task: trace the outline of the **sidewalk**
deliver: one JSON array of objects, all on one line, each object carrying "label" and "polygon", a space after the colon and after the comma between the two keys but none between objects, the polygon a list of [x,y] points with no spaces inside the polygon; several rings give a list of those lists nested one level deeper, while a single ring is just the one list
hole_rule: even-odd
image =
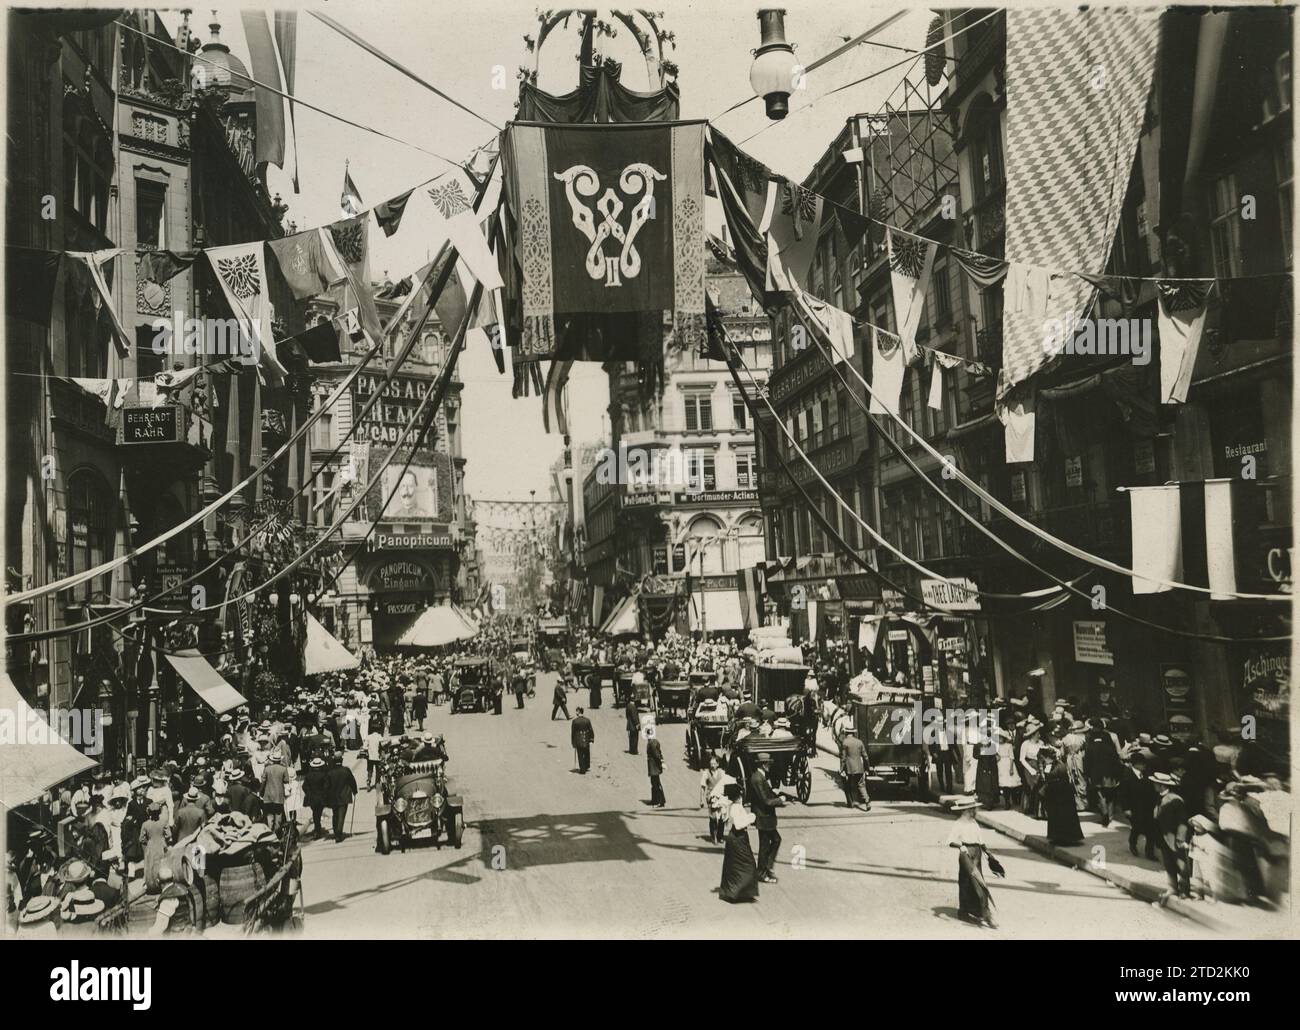
[{"label": "sidewalk", "polygon": [[[1028,817],[1017,810],[978,810],[976,817],[980,824],[1020,842],[1040,854],[1103,879],[1141,900],[1155,902],[1168,887],[1162,863],[1131,855],[1128,846],[1128,826],[1117,821],[1104,828],[1092,813],[1080,813],[1080,822],[1085,838],[1083,844],[1072,847],[1053,846],[1045,837],[1046,822]],[[1217,932],[1248,939],[1288,937],[1291,929],[1290,912],[1283,910],[1270,910],[1260,906],[1219,903],[1209,900],[1170,898],[1166,904],[1168,908]]]},{"label": "sidewalk", "polygon": [[[1162,863],[1131,855],[1128,846],[1128,826],[1119,821],[1104,829],[1092,813],[1079,813],[1085,840],[1083,844],[1073,847],[1058,847],[1046,840],[1046,821],[1032,819],[1017,810],[978,810],[976,818],[981,825],[1013,839],[1045,857],[1103,879],[1138,899],[1149,902],[1156,902],[1168,887]],[[1219,903],[1209,900],[1184,900],[1172,898],[1166,902],[1168,909],[1218,933],[1246,939],[1287,938],[1292,934],[1291,913],[1285,910],[1272,911],[1260,906]],[[834,740],[828,728],[820,727],[818,734],[818,749],[829,755],[838,756]]]}]

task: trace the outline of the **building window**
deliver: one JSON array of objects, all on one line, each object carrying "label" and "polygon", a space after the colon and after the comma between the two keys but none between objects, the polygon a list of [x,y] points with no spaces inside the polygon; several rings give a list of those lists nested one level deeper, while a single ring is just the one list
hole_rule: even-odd
[{"label": "building window", "polygon": [[712,491],[716,489],[715,458],[712,453],[694,451],[687,454],[687,487],[693,490]]},{"label": "building window", "polygon": [[[313,425],[312,430],[312,444],[314,448],[328,450],[334,447],[333,431],[333,411],[324,411]],[[322,403],[325,398],[320,398]]]},{"label": "building window", "polygon": [[989,116],[986,126],[975,138],[971,152],[972,160],[971,174],[974,185],[975,198],[977,203],[1001,189],[1003,182],[1003,174],[999,118],[994,114]]},{"label": "building window", "polygon": [[136,179],[136,235],[138,247],[150,249],[167,249],[166,229],[166,185]]},{"label": "building window", "polygon": [[165,354],[155,353],[154,342],[157,333],[153,327],[147,325],[136,327],[136,375],[141,378],[154,376],[163,371],[165,367]]},{"label": "building window", "polygon": [[688,393],[684,395],[685,421],[685,427],[687,432],[711,431],[713,426],[711,398],[708,394],[698,393],[694,394]]},{"label": "building window", "polygon": [[744,399],[738,395],[733,395],[732,400],[733,427],[739,429],[745,429],[748,425],[748,414]]},{"label": "building window", "polygon": [[1235,176],[1230,173],[1217,179],[1211,192],[1211,236],[1216,275],[1220,277],[1232,277],[1240,274],[1240,213]]},{"label": "building window", "polygon": [[[114,496],[101,475],[91,469],[82,469],[72,474],[69,480],[67,526],[68,538],[69,574],[76,574],[98,566],[111,557],[113,548]],[[111,578],[106,574],[80,584],[69,592],[73,600],[88,600],[94,594],[109,591]]]},{"label": "building window", "polygon": [[935,326],[945,326],[951,321],[951,302],[949,290],[948,268],[945,262],[937,266],[934,270],[931,282],[934,305]]},{"label": "building window", "polygon": [[740,451],[735,453],[736,471],[736,488],[741,489],[755,489],[757,486],[755,470],[755,458],[753,453]]},{"label": "building window", "polygon": [[319,527],[328,527],[333,523],[334,517],[335,499],[331,496],[335,486],[335,474],[331,472],[322,472],[317,478],[315,486],[316,497],[314,505],[315,525]]}]

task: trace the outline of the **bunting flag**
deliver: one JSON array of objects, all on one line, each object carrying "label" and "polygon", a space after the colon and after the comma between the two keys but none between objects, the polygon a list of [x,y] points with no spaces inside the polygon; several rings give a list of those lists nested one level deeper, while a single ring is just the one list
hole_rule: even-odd
[{"label": "bunting flag", "polygon": [[1181,537],[1181,502],[1179,485],[1172,484],[1150,487],[1132,487],[1128,489],[1131,506],[1132,568],[1135,573],[1132,579],[1133,594],[1162,592],[1172,588],[1161,583],[1183,580]]},{"label": "bunting flag", "polygon": [[944,373],[965,364],[964,360],[956,356],[937,351],[929,350],[932,365],[930,387],[928,397],[928,407],[937,410],[943,410],[943,393]]},{"label": "bunting flag", "polygon": [[761,231],[765,233],[767,229],[763,225],[767,211],[774,206],[774,192],[768,187],[773,177],[771,171],[766,166],[737,147],[723,133],[710,125],[709,132],[715,163],[726,177],[732,189],[755,226],[762,226]]},{"label": "bunting flag", "polygon": [[873,326],[871,330],[873,342],[873,358],[871,368],[871,396],[868,410],[870,414],[900,416],[900,401],[906,364],[901,339],[895,335]]},{"label": "bunting flag", "polygon": [[980,289],[985,289],[998,283],[1007,274],[1008,262],[975,252],[957,248],[949,248],[953,259],[963,270],[975,286]]},{"label": "bunting flag", "polygon": [[256,364],[269,385],[282,386],[285,369],[278,360],[272,325],[274,313],[268,290],[263,242],[250,243],[206,249],[205,253],[214,272],[221,285],[233,314],[244,322],[244,327],[252,335],[253,354],[244,353],[243,344],[237,357],[247,364]]},{"label": "bunting flag", "polygon": [[259,9],[246,9],[241,11],[241,18],[252,65],[252,78],[274,89],[254,85],[256,112],[255,159],[258,166],[269,163],[282,168],[284,163],[285,135],[283,99],[280,94],[282,85],[276,53],[266,12]]},{"label": "bunting flag", "polygon": [[298,156],[297,150],[293,95],[295,91],[296,48],[297,38],[297,10],[279,10],[274,12],[273,20],[275,40],[280,54],[280,62],[284,71],[284,82],[285,92],[289,94],[287,105],[294,150],[294,163],[292,177],[295,195],[299,193]]},{"label": "bunting flag", "polygon": [[155,375],[154,384],[156,388],[155,407],[170,403],[177,403],[187,408],[194,408],[193,399],[203,367],[197,366],[191,368],[161,372]]},{"label": "bunting flag", "polygon": [[556,357],[580,360],[661,360],[665,342],[676,349],[697,351],[705,336],[705,272],[703,122],[606,126],[514,124],[507,128],[503,150],[508,202],[519,232],[513,261],[521,276],[522,326],[515,360],[534,361]]},{"label": "bunting flag", "polygon": [[[1105,268],[1130,178],[1158,49],[1159,9],[1089,7],[1069,10],[1013,7],[1007,11],[1006,254],[1014,269],[1016,262],[1056,269]],[[998,387],[999,399],[1040,369],[1053,355],[1043,346],[1045,320],[1006,304],[1003,316],[1003,364]],[[1076,277],[1062,278],[1049,296],[1050,308],[1045,317],[1062,325],[1080,319],[1092,294],[1092,286]]]},{"label": "bunting flag", "polygon": [[996,413],[1005,430],[1005,462],[1010,463],[1032,462],[1034,458],[1036,423],[1036,392],[1031,386],[995,405]]},{"label": "bunting flag", "polygon": [[897,331],[902,342],[905,363],[911,364],[918,355],[916,337],[923,311],[937,247],[937,243],[900,232],[891,227],[887,232],[887,239],[891,281]]},{"label": "bunting flag", "polygon": [[120,253],[121,249],[107,249],[93,252],[67,252],[68,256],[79,262],[78,268],[82,268],[93,286],[97,302],[98,312],[109,319],[119,358],[126,359],[131,351],[133,342],[127,334],[116,309],[104,273],[104,267]]},{"label": "bunting flag", "polygon": [[1097,275],[1075,272],[1077,276],[1096,288],[1102,296],[1120,305],[1124,315],[1130,313],[1142,302],[1143,284],[1147,281],[1136,277],[1112,275]]},{"label": "bunting flag", "polygon": [[52,302],[61,265],[61,253],[17,246],[5,246],[5,274],[6,282],[5,311],[7,315],[43,326],[50,326]]},{"label": "bunting flag", "polygon": [[551,433],[551,412],[554,411],[556,427],[561,435],[568,436],[567,415],[564,402],[564,389],[568,382],[573,362],[569,360],[558,360],[551,362],[548,372],[543,397],[543,423],[545,432]]},{"label": "bunting flag", "polygon": [[140,277],[161,284],[166,282],[191,266],[203,251],[195,249],[177,251],[163,250],[137,251],[137,269]]},{"label": "bunting flag", "polygon": [[758,628],[761,624],[762,600],[762,571],[754,565],[737,571],[736,575],[743,629],[748,631]]},{"label": "bunting flag", "polygon": [[427,192],[433,203],[435,232],[450,240],[470,274],[483,285],[484,291],[500,289],[504,284],[501,278],[497,260],[489,248],[473,206],[476,190],[472,180],[464,170],[457,168],[438,178]]},{"label": "bunting flag", "polygon": [[335,249],[324,236],[325,230],[318,228],[277,239],[267,241],[279,268],[295,300],[302,300],[320,295],[332,286],[346,280],[347,274],[335,257]]},{"label": "bunting flag", "polygon": [[334,323],[326,319],[322,319],[314,326],[294,338],[310,361],[316,363],[338,362],[343,360],[339,344],[339,329]]},{"label": "bunting flag", "polygon": [[334,255],[343,268],[353,298],[351,306],[357,310],[360,324],[373,339],[382,338],[383,332],[373,298],[369,267],[368,219],[363,214],[328,225],[329,238],[333,245]]},{"label": "bunting flag", "polygon": [[363,204],[359,191],[351,179],[349,170],[345,164],[345,179],[340,200],[340,208],[345,218],[354,218],[362,212]]},{"label": "bunting flag", "polygon": [[833,355],[837,361],[851,360],[855,355],[853,318],[847,312],[799,290],[799,296],[809,315],[816,320],[824,332]]},{"label": "bunting flag", "polygon": [[397,231],[408,203],[415,190],[409,190],[396,197],[381,203],[374,210],[375,217],[386,237],[392,237]]},{"label": "bunting flag", "polygon": [[1160,402],[1166,404],[1185,403],[1203,331],[1212,283],[1158,281],[1158,322],[1160,353]]},{"label": "bunting flag", "polygon": [[810,286],[810,274],[820,238],[819,233],[826,202],[820,195],[790,180],[782,180],[770,208],[769,226],[766,231],[780,260],[781,274],[794,284],[806,289]]},{"label": "bunting flag", "polygon": [[871,223],[869,218],[845,206],[837,204],[833,206],[835,216],[846,239],[850,250],[869,238]]},{"label": "bunting flag", "polygon": [[133,385],[133,380],[126,378],[102,378],[68,377],[70,381],[86,392],[102,401],[106,407],[105,423],[115,428],[120,420],[120,412],[124,405]]}]

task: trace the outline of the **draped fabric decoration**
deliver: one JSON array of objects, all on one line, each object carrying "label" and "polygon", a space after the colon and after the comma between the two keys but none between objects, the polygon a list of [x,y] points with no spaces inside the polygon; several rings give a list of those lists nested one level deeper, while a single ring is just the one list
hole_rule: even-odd
[{"label": "draped fabric decoration", "polygon": [[820,238],[820,228],[827,202],[818,194],[790,180],[782,180],[779,184],[773,183],[776,192],[769,190],[773,203],[765,203],[765,219],[769,245],[768,289],[777,292],[791,292],[798,287],[807,288],[810,284],[810,274]]},{"label": "draped fabric decoration", "polygon": [[1008,265],[1006,261],[959,248],[949,248],[953,259],[963,270],[977,289],[985,289],[998,283],[1007,273]]},{"label": "draped fabric decoration", "polygon": [[435,234],[450,240],[469,273],[483,285],[484,292],[500,289],[503,285],[496,257],[492,254],[472,205],[476,191],[471,178],[463,169],[457,168],[437,178],[427,192],[433,203]]},{"label": "draped fabric decoration", "polygon": [[885,414],[900,415],[900,402],[905,370],[904,350],[900,337],[872,326],[873,356],[871,367],[872,394],[868,409],[870,414]]},{"label": "draped fabric decoration", "polygon": [[1020,391],[1006,403],[997,406],[996,412],[1005,429],[1005,462],[1010,463],[1032,462],[1034,458],[1034,446],[1036,430],[1036,391],[1031,388]]},{"label": "draped fabric decoration", "polygon": [[1094,275],[1076,272],[1077,276],[1095,287],[1102,296],[1120,305],[1122,312],[1126,315],[1151,298],[1145,285],[1151,281],[1135,277],[1112,275]]},{"label": "draped fabric decoration", "polygon": [[299,193],[298,160],[293,97],[295,89],[296,49],[297,39],[297,10],[280,10],[273,14],[274,34],[284,72],[284,80],[285,92],[290,94],[287,103],[294,153],[294,163],[292,178],[295,194]]},{"label": "draped fabric decoration", "polygon": [[105,267],[122,251],[118,248],[90,252],[67,251],[67,256],[79,262],[75,267],[84,271],[94,290],[97,313],[109,320],[118,356],[124,359],[131,353],[132,342],[123,325],[114,304],[105,276]]},{"label": "draped fabric decoration", "polygon": [[679,118],[679,92],[675,83],[670,83],[660,90],[649,92],[639,92],[624,87],[619,80],[619,70],[600,65],[596,66],[587,65],[580,68],[579,85],[574,91],[561,95],[550,94],[527,82],[521,84],[517,120],[565,124],[585,123],[674,121]]},{"label": "draped fabric decoration", "polygon": [[259,166],[268,163],[283,168],[285,148],[285,132],[283,99],[278,91],[283,91],[276,53],[266,12],[260,9],[241,10],[241,18],[252,65],[252,78],[275,89],[254,86],[256,113],[255,161]]},{"label": "draped fabric decoration", "polygon": [[374,210],[375,217],[386,237],[391,237],[397,232],[403,215],[414,190],[409,190],[400,195],[377,205]]},{"label": "draped fabric decoration", "polygon": [[543,400],[543,416],[544,432],[551,433],[552,427],[551,411],[555,413],[555,423],[558,433],[568,436],[568,425],[564,391],[569,379],[573,362],[569,360],[551,362],[547,375]]},{"label": "draped fabric decoration", "polygon": [[928,396],[928,407],[937,410],[943,410],[943,394],[944,372],[952,370],[966,363],[960,357],[936,351],[928,351],[932,365],[930,385]]},{"label": "draped fabric decoration", "polygon": [[105,424],[116,429],[120,421],[120,413],[134,384],[133,380],[126,378],[94,378],[72,377],[71,381],[84,391],[96,397],[104,404],[106,409]]},{"label": "draped fabric decoration", "polygon": [[507,128],[503,150],[507,202],[517,229],[512,258],[521,321],[516,363],[555,359],[660,361],[664,346],[698,349],[705,339],[703,122],[604,126],[542,126],[513,124]]},{"label": "draped fabric decoration", "polygon": [[1177,484],[1149,487],[1133,487],[1128,489],[1131,505],[1132,567],[1135,573],[1132,579],[1132,590],[1135,595],[1171,590],[1165,583],[1183,580],[1181,534],[1180,490]]},{"label": "draped fabric decoration", "polygon": [[709,162],[718,183],[719,196],[737,265],[744,277],[752,295],[756,298],[765,298],[767,243],[757,229],[752,204],[765,188],[765,169],[759,173],[762,166],[739,150],[719,131],[710,127]]},{"label": "draped fabric decoration", "polygon": [[802,299],[808,311],[820,325],[828,338],[830,347],[838,362],[851,360],[855,354],[853,331],[853,320],[850,314],[832,305],[807,294],[802,294]]},{"label": "draped fabric decoration", "polygon": [[195,249],[178,251],[158,250],[137,252],[137,270],[140,277],[161,284],[169,280],[192,265],[202,251]]},{"label": "draped fabric decoration", "polygon": [[364,212],[357,216],[336,222],[328,226],[329,239],[333,246],[334,257],[342,267],[346,278],[346,284],[343,292],[345,301],[348,290],[352,293],[352,301],[340,307],[356,309],[361,326],[374,339],[382,338],[383,333],[373,297],[369,267],[369,223]]},{"label": "draped fabric decoration", "polygon": [[266,241],[295,300],[302,300],[320,295],[330,287],[345,280],[347,273],[335,259],[336,252],[331,242],[324,237],[325,229],[317,228],[278,239]]},{"label": "draped fabric decoration", "polygon": [[262,242],[206,249],[205,253],[214,272],[221,285],[233,314],[252,335],[253,355],[244,353],[241,346],[239,357],[247,364],[258,364],[260,375],[266,378],[269,385],[281,386],[286,371],[277,358],[272,322],[274,314],[269,293]]},{"label": "draped fabric decoration", "polygon": [[938,244],[889,228],[887,234],[890,274],[897,331],[902,342],[905,363],[911,364],[917,357],[916,333],[919,327]]},{"label": "draped fabric decoration", "polygon": [[740,569],[736,575],[743,629],[747,631],[757,628],[761,625],[763,606],[763,579],[761,569],[756,566]]},{"label": "draped fabric decoration", "polygon": [[1158,320],[1160,355],[1160,402],[1166,404],[1185,403],[1200,344],[1212,283],[1158,281]]},{"label": "draped fabric decoration", "polygon": [[[1011,8],[1007,13],[1006,257],[1013,262],[1062,269],[1100,269],[1106,266],[1128,184],[1153,74],[1158,39],[1159,9],[1093,8],[1068,10]],[[1003,366],[998,385],[999,400],[1040,369],[1052,356],[1043,346],[1044,319],[1006,303],[1003,318]],[[1048,317],[1064,324],[1083,315],[1093,287],[1078,278],[1061,278],[1049,296]]]}]

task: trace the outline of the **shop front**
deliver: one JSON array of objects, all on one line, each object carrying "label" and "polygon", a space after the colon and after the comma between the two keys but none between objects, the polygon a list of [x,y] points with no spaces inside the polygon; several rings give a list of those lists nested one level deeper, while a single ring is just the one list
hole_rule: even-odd
[{"label": "shop front", "polygon": [[446,576],[448,557],[432,551],[396,550],[383,549],[368,558],[360,571],[360,578],[367,591],[366,607],[369,617],[369,641],[364,641],[365,629],[363,625],[362,640],[378,649],[391,647],[399,635],[430,605],[450,600],[447,585],[450,581]]}]

